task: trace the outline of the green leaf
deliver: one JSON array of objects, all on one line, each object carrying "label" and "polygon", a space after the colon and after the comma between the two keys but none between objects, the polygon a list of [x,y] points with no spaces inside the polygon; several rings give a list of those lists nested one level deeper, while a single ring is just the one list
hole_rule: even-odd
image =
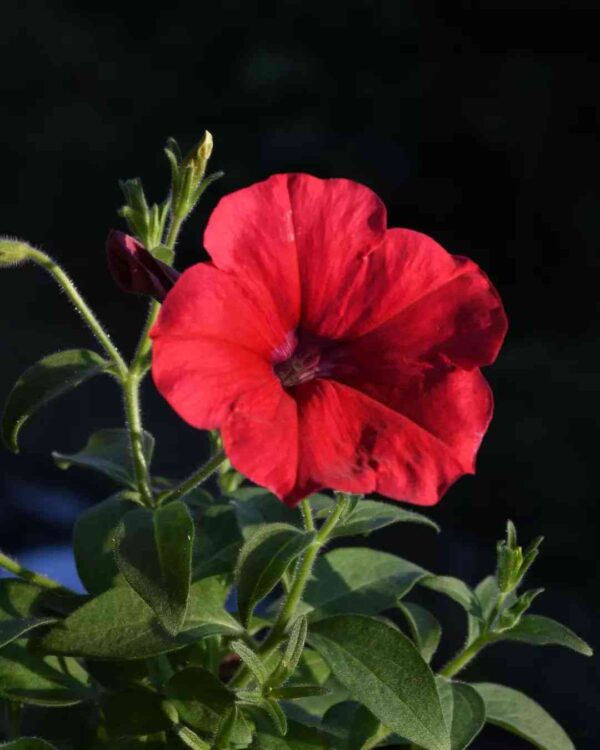
[{"label": "green leaf", "polygon": [[230,644],[231,648],[241,659],[252,674],[254,678],[259,685],[264,685],[267,681],[269,675],[267,669],[259,656],[242,641],[234,641]]},{"label": "green leaf", "polygon": [[455,601],[465,609],[465,611],[475,617],[481,617],[481,606],[477,597],[470,587],[461,580],[450,576],[428,575],[420,581],[420,585],[443,594]]},{"label": "green leaf", "polygon": [[29,417],[38,409],[50,401],[71,390],[92,377],[106,371],[111,364],[92,351],[80,349],[60,352],[47,356],[25,371],[18,380],[9,395],[2,419],[2,437],[7,447],[16,454],[19,450],[18,437],[20,430]]},{"label": "green leaf", "polygon": [[101,698],[101,707],[105,722],[105,726],[111,738],[132,737],[154,734],[170,728],[171,723],[162,708],[162,697],[155,692],[145,687],[140,686],[112,693],[104,693]]},{"label": "green leaf", "polygon": [[426,662],[430,662],[438,647],[441,639],[442,631],[441,627],[437,619],[426,609],[416,604],[399,602],[398,607],[403,614],[407,621],[414,641],[421,654]]},{"label": "green leaf", "polygon": [[282,700],[295,700],[310,697],[322,696],[326,695],[330,692],[328,689],[318,685],[306,685],[294,684],[273,689],[270,694],[275,698]]},{"label": "green leaf", "polygon": [[277,732],[282,736],[287,735],[287,719],[283,711],[276,700],[270,698],[266,698],[261,702],[261,707],[268,716]]},{"label": "green leaf", "polygon": [[347,688],[353,698],[364,705],[388,728],[427,750],[450,750],[450,743],[433,674],[411,641],[393,626],[381,620],[361,615],[344,615],[332,617],[314,624],[309,631],[309,641],[327,661],[337,680]]},{"label": "green leaf", "polygon": [[9,742],[0,744],[0,748],[7,750],[57,750],[54,746],[44,740],[37,738],[22,738]]},{"label": "green leaf", "polygon": [[278,687],[289,679],[294,673],[303,654],[307,633],[307,622],[306,617],[300,616],[296,620],[290,632],[284,652],[278,664],[271,674],[266,684],[271,687]]},{"label": "green leaf", "polygon": [[176,501],[155,510],[141,509],[131,511],[122,518],[115,541],[115,559],[120,570],[129,584],[154,611],[161,624],[172,634],[177,634],[183,625],[187,609],[191,582],[192,549],[194,533],[194,523],[187,507],[182,501]]},{"label": "green leaf", "polygon": [[463,750],[468,747],[481,731],[485,723],[486,713],[484,701],[474,688],[464,683],[447,681],[439,676],[436,680],[447,726],[451,727],[451,750]]},{"label": "green leaf", "polygon": [[335,750],[361,750],[371,740],[376,736],[381,726],[379,720],[364,706],[353,701],[345,701],[332,706],[323,717],[321,727],[336,738]]},{"label": "green leaf", "polygon": [[191,748],[191,750],[211,750],[210,745],[195,734],[190,728],[180,724],[172,728],[174,732],[185,747]]},{"label": "green leaf", "polygon": [[487,721],[508,731],[526,740],[541,750],[575,750],[573,743],[559,724],[538,704],[530,698],[517,690],[496,684],[486,683],[478,683],[472,685],[483,699],[486,707]]},{"label": "green leaf", "polygon": [[84,511],[77,519],[73,532],[74,555],[79,576],[87,591],[95,595],[102,593],[112,587],[119,573],[114,554],[114,537],[120,522],[125,514],[139,507],[136,503],[126,499],[118,493]]},{"label": "green leaf", "polygon": [[251,747],[254,750],[330,750],[333,746],[329,740],[328,735],[316,728],[305,726],[295,721],[288,721],[288,730],[286,736],[282,737],[265,730],[262,730],[258,732]]},{"label": "green leaf", "polygon": [[204,732],[215,732],[219,725],[220,720],[235,703],[235,695],[217,677],[207,670],[200,667],[190,667],[176,673],[169,681],[165,687],[165,693],[178,712],[181,718],[194,729]]},{"label": "green leaf", "polygon": [[241,545],[243,541],[236,520],[234,508],[227,502],[216,502],[211,505],[197,508],[194,517],[196,524],[196,534],[194,547],[192,580],[196,580],[218,574],[225,574],[229,576],[233,573]]},{"label": "green leaf", "polygon": [[248,539],[265,524],[280,523],[299,526],[301,522],[301,517],[298,509],[292,509],[282,503],[271,493],[261,488],[255,487],[243,487],[229,494],[232,500],[238,523],[244,539]]},{"label": "green leaf", "polygon": [[468,614],[468,635],[467,642],[470,643],[480,634],[481,630],[482,621],[489,617],[499,594],[499,590],[497,584],[495,576],[491,575],[483,579],[476,587],[474,591],[478,603],[477,607],[479,611],[477,617],[473,614]]},{"label": "green leaf", "polygon": [[[73,466],[90,469],[108,476],[115,481],[120,484],[136,489],[135,477],[131,463],[131,456],[128,430],[123,429],[105,429],[92,434],[82,450],[74,454],[65,454],[53,452],[53,457],[58,467],[62,469],[67,469]],[[154,438],[148,432],[143,432],[142,437],[143,450],[147,463],[150,464],[154,448]]]},{"label": "green leaf", "polygon": [[60,660],[53,656],[45,656],[29,650],[20,643],[12,643],[0,650],[0,696],[13,701],[43,706],[68,706],[93,697],[93,693],[86,684],[87,675],[74,659]]},{"label": "green leaf", "polygon": [[238,609],[242,622],[247,625],[254,608],[277,584],[289,566],[313,541],[316,536],[315,532],[304,533],[296,528],[285,524],[271,524],[253,535],[244,545],[241,550],[236,573],[237,583]]},{"label": "green leaf", "polygon": [[2,579],[0,583],[0,648],[23,636],[37,628],[57,622],[55,617],[46,616],[40,604],[40,599],[45,592],[37,586],[15,579]]},{"label": "green leaf", "polygon": [[371,614],[376,614],[394,606],[397,599],[405,595],[427,572],[422,568],[399,557],[383,552],[366,548],[342,548],[331,551],[318,559],[305,592],[303,603],[298,612],[308,615],[309,621],[316,621],[330,615],[347,612]]},{"label": "green leaf", "polygon": [[203,638],[215,635],[239,636],[243,630],[237,621],[224,610],[224,603],[227,589],[217,576],[196,582],[191,586],[188,610],[182,630],[177,636],[170,635],[159,623],[152,609],[128,586],[119,586],[100,595],[82,606],[64,621],[50,630],[40,644],[46,652],[86,657],[92,659],[133,659],[146,658],[178,649]]},{"label": "green leaf", "polygon": [[355,510],[348,515],[333,531],[332,538],[359,535],[367,535],[374,531],[396,523],[406,522],[426,525],[440,532],[439,526],[433,521],[424,515],[404,509],[400,506],[382,502],[383,501],[360,500]]},{"label": "green leaf", "polygon": [[496,639],[515,641],[536,645],[559,645],[573,650],[586,656],[593,656],[593,650],[589,645],[568,628],[560,623],[550,618],[538,615],[524,615],[515,627],[510,630],[502,632]]}]

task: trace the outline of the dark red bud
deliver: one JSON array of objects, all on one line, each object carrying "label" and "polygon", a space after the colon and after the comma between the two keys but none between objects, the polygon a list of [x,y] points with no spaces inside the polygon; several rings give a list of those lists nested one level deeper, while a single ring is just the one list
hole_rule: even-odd
[{"label": "dark red bud", "polygon": [[106,244],[106,248],[109,270],[116,284],[125,292],[141,295],[146,295],[162,302],[179,277],[179,272],[163,262],[157,259],[135,238],[120,231],[110,230]]}]

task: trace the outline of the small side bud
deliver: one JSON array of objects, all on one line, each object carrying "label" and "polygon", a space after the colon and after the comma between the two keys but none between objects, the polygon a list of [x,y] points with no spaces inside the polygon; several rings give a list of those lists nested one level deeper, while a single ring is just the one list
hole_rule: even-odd
[{"label": "small side bud", "polygon": [[214,143],[212,134],[206,130],[203,137],[186,158],[183,164],[184,167],[192,167],[194,174],[194,181],[196,184],[203,178],[207,164],[212,154]]},{"label": "small side bud", "polygon": [[6,268],[22,264],[31,258],[33,250],[27,243],[17,240],[13,240],[3,237],[0,240],[0,268]]},{"label": "small side bud", "polygon": [[111,230],[107,238],[106,249],[109,269],[115,282],[124,292],[149,296],[162,302],[179,277],[180,273],[170,266],[154,257],[143,245],[134,238],[122,232]]},{"label": "small side bud", "polygon": [[521,595],[509,609],[502,613],[496,631],[499,632],[509,630],[517,625],[523,615],[531,606],[533,602],[544,590],[540,588],[527,591]]}]

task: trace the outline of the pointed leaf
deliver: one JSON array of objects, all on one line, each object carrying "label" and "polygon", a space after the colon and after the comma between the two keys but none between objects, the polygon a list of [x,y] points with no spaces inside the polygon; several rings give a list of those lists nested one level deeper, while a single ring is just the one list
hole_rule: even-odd
[{"label": "pointed leaf", "polygon": [[294,684],[273,689],[270,694],[275,698],[282,700],[292,700],[301,699],[309,697],[322,696],[326,695],[330,692],[327,688],[317,685],[308,685]]},{"label": "pointed leaf", "polygon": [[[105,429],[92,434],[82,450],[74,454],[65,454],[53,451],[53,457],[58,467],[62,469],[67,469],[74,466],[93,470],[108,476],[118,483],[136,489],[136,484],[132,466],[128,431],[124,429]],[[151,461],[154,447],[154,438],[148,432],[143,432],[142,437],[143,449],[148,465]]]},{"label": "pointed leaf", "polygon": [[464,683],[447,681],[442,678],[436,679],[441,698],[447,725],[451,727],[451,750],[463,750],[468,747],[481,731],[485,723],[486,717],[485,704],[482,698],[474,688]]},{"label": "pointed leaf", "polygon": [[586,656],[593,656],[593,649],[571,630],[560,623],[550,618],[538,615],[524,615],[515,627],[510,630],[502,632],[496,640],[504,640],[517,641],[534,645],[559,645],[573,650]]},{"label": "pointed leaf", "polygon": [[287,732],[287,720],[285,714],[277,702],[277,701],[270,698],[265,698],[262,703],[261,706],[269,717],[275,729],[281,736],[285,736]]},{"label": "pointed leaf", "polygon": [[207,670],[200,667],[189,667],[175,674],[169,681],[165,687],[165,693],[178,712],[182,720],[189,724],[193,729],[204,732],[216,732],[222,718],[233,706],[235,702],[235,695],[217,677]]},{"label": "pointed leaf", "polygon": [[194,525],[187,506],[182,501],[176,501],[155,510],[140,509],[132,511],[123,517],[116,536],[115,557],[119,568],[131,586],[154,611],[162,625],[172,634],[177,634],[183,625],[187,609],[191,580],[192,549],[194,533]]},{"label": "pointed leaf", "polygon": [[332,537],[340,537],[360,535],[367,535],[374,531],[396,523],[406,522],[426,525],[439,532],[439,526],[429,518],[413,511],[409,511],[397,505],[393,505],[380,501],[360,500],[355,510],[348,515],[333,531]]},{"label": "pointed leaf", "polygon": [[429,575],[420,580],[420,585],[443,594],[452,599],[463,607],[466,612],[476,617],[481,617],[481,607],[478,599],[470,587],[460,579],[454,577],[448,576]]},{"label": "pointed leaf", "polygon": [[17,619],[0,622],[0,649],[13,641],[23,637],[32,631],[43,626],[52,624],[58,621],[56,618],[49,617],[39,618]]},{"label": "pointed leaf", "polygon": [[377,735],[381,725],[378,719],[364,706],[353,701],[344,701],[333,706],[324,714],[322,721],[322,726],[327,732],[336,737],[335,750],[361,750],[371,740]]},{"label": "pointed leaf", "polygon": [[233,641],[230,645],[232,649],[240,658],[248,668],[259,685],[264,685],[267,681],[269,675],[267,669],[259,656],[243,642],[239,641]]},{"label": "pointed leaf", "polygon": [[210,505],[198,506],[194,513],[197,531],[194,545],[192,579],[196,580],[218,574],[225,574],[229,576],[233,573],[241,545],[243,541],[236,520],[234,508],[227,502],[217,501]]},{"label": "pointed leaf", "polygon": [[309,621],[316,621],[333,614],[348,612],[371,614],[376,614],[394,606],[397,599],[405,595],[427,572],[423,568],[394,555],[366,548],[341,548],[332,551],[317,560],[312,577],[308,584],[299,612],[307,614]]},{"label": "pointed leaf", "polygon": [[306,533],[286,524],[271,524],[253,535],[242,547],[238,563],[237,578],[238,608],[242,622],[247,625],[254,608],[277,584],[290,564],[311,544],[316,536],[315,532]]},{"label": "pointed leaf", "polygon": [[488,683],[477,683],[472,685],[482,697],[486,707],[487,721],[504,729],[528,741],[541,750],[575,750],[573,743],[562,728],[545,710],[529,697],[518,691],[504,686]]},{"label": "pointed leaf", "polygon": [[84,511],[77,519],[73,532],[74,555],[79,576],[87,591],[95,595],[102,593],[112,587],[119,572],[114,555],[114,542],[115,534],[121,520],[125,514],[139,507],[136,503],[124,498],[122,494],[118,493]]},{"label": "pointed leaf", "polygon": [[56,618],[48,615],[41,605],[41,599],[45,592],[37,586],[17,579],[2,579],[0,583],[0,648],[25,635],[34,629],[57,622]]},{"label": "pointed leaf", "polygon": [[93,697],[93,693],[86,684],[87,675],[74,659],[60,660],[53,656],[45,656],[29,650],[20,643],[12,643],[0,650],[0,696],[10,700],[42,706],[65,706],[72,705]]},{"label": "pointed leaf", "polygon": [[398,607],[405,617],[409,626],[416,645],[426,662],[430,662],[438,647],[441,639],[442,631],[441,627],[437,619],[426,609],[416,604],[399,602]]},{"label": "pointed leaf", "polygon": [[9,394],[2,419],[2,438],[9,449],[15,453],[19,451],[18,439],[19,431],[30,416],[43,405],[76,387],[87,380],[105,371],[110,367],[109,363],[93,351],[78,349],[55,353],[42,359],[23,373]]},{"label": "pointed leaf", "polygon": [[347,688],[353,698],[364,705],[388,728],[427,750],[450,750],[450,743],[433,674],[410,640],[394,627],[384,621],[362,615],[342,615],[332,617],[314,624],[309,631],[309,641],[321,654],[329,664],[337,680]]},{"label": "pointed leaf", "polygon": [[215,635],[239,636],[243,630],[237,621],[225,611],[224,604],[227,591],[218,577],[202,579],[191,586],[189,607],[182,630],[177,636],[170,635],[159,623],[152,609],[128,586],[120,586],[105,592],[82,606],[64,621],[51,629],[41,642],[41,646],[46,652],[100,659],[132,659],[145,658],[176,650],[201,639]]}]

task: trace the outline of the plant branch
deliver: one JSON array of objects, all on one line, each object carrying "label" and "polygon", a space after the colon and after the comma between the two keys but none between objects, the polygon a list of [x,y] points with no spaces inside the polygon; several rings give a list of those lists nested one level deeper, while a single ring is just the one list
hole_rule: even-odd
[{"label": "plant branch", "polygon": [[0,552],[0,568],[4,569],[25,581],[32,583],[44,588],[55,591],[59,591],[71,593],[71,592],[55,580],[26,568],[12,558]]},{"label": "plant branch", "polygon": [[219,467],[227,459],[224,451],[220,450],[210,458],[210,459],[175,488],[162,494],[159,498],[160,504],[173,501],[183,496],[208,479]]},{"label": "plant branch", "polygon": [[114,364],[120,378],[125,378],[128,373],[128,368],[120,353],[110,338],[71,280],[62,268],[50,257],[44,253],[34,248],[30,248],[29,257],[48,272],[65,292],[79,313]]},{"label": "plant branch", "polygon": [[154,504],[150,482],[149,471],[144,451],[143,437],[139,393],[139,376],[133,370],[122,383],[127,423],[129,434],[132,460],[137,486],[145,505],[150,507]]}]

